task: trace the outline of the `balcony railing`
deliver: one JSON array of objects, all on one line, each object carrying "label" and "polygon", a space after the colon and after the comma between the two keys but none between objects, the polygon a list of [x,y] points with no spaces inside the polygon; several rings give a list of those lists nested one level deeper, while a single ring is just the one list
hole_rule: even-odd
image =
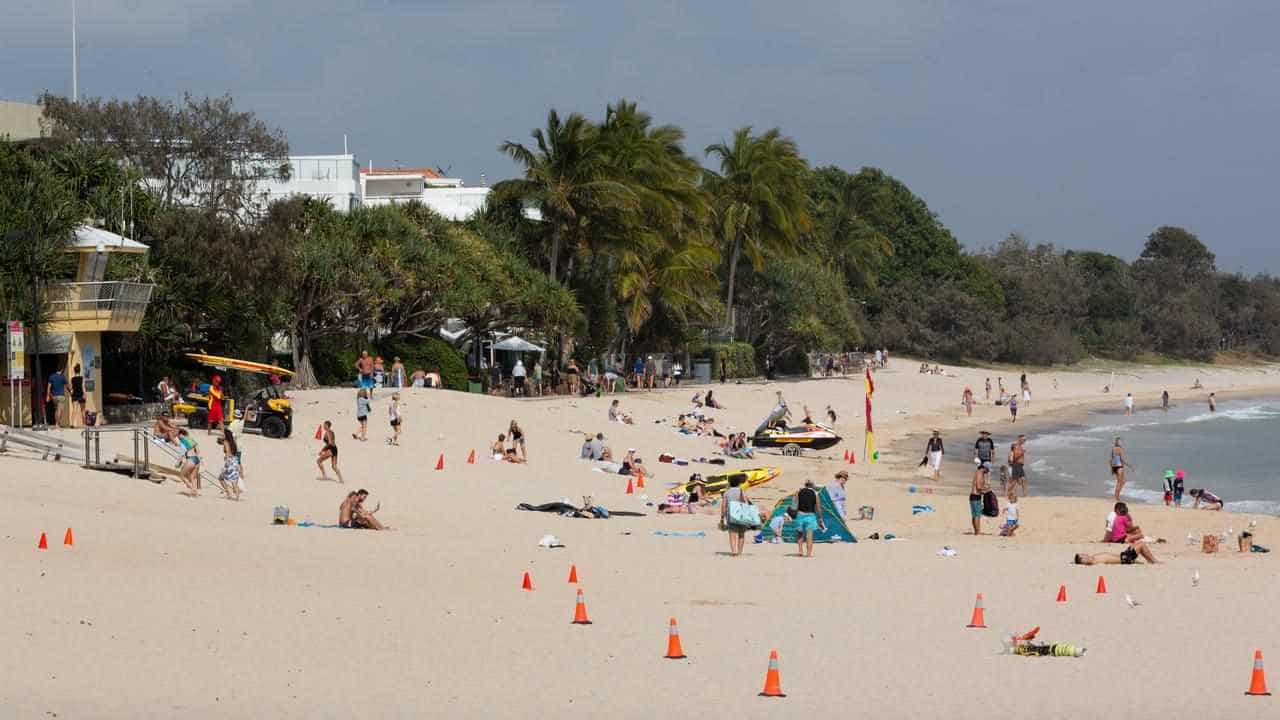
[{"label": "balcony railing", "polygon": [[113,329],[126,330],[131,329],[136,330],[141,323],[155,286],[151,284],[122,282],[70,282],[53,285],[49,288],[47,297],[50,309],[50,321],[56,322],[94,321],[111,325]]}]

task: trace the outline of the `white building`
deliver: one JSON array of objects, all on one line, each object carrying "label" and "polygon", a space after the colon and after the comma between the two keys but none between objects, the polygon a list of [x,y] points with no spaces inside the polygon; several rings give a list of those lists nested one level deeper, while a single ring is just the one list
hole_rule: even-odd
[{"label": "white building", "polygon": [[490,189],[486,187],[466,187],[461,179],[444,177],[438,172],[430,168],[399,168],[375,169],[370,167],[360,169],[362,196],[365,205],[374,206],[417,201],[430,208],[446,219],[456,221],[466,220],[483,208]]},{"label": "white building", "polygon": [[362,186],[359,166],[353,154],[289,156],[290,176],[288,180],[271,179],[260,181],[254,192],[263,198],[263,207],[276,200],[302,195],[326,201],[339,212],[348,212],[362,205]]}]

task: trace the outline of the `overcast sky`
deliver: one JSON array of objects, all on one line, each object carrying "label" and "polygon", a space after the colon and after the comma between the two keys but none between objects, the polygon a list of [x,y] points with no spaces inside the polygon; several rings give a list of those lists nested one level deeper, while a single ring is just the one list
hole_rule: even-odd
[{"label": "overcast sky", "polygon": [[[1017,230],[1030,240],[1136,256],[1147,234],[1160,224],[1185,225],[1216,251],[1221,269],[1280,272],[1280,247],[1272,218],[1280,153],[1280,4],[1274,0],[1038,1],[789,0],[785,2],[478,0],[78,0],[82,95],[119,96],[227,93],[287,133],[294,154],[341,153],[343,132],[361,163],[441,166],[472,184],[509,177],[516,169],[495,150],[503,139],[523,141],[551,107],[599,118],[608,102],[623,96],[686,132],[694,153],[745,125],[782,128],[814,165],[878,166],[910,185],[970,249],[984,247]],[[44,89],[70,94],[70,0],[0,0],[0,99],[28,100]]]}]

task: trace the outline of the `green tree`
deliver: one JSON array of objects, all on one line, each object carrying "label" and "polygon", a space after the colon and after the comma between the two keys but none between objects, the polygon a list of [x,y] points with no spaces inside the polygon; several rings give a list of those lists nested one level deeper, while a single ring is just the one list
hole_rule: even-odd
[{"label": "green tree", "polygon": [[75,186],[52,166],[27,148],[0,139],[0,318],[19,318],[30,324],[43,320],[47,311],[43,295],[33,295],[33,282],[45,283],[66,276],[74,266],[73,257],[65,251],[75,229],[84,216],[86,208],[77,198]]},{"label": "green tree", "polygon": [[1194,234],[1178,227],[1162,226],[1150,235],[1139,258],[1132,264],[1137,286],[1138,307],[1143,330],[1155,351],[1171,356],[1207,360],[1218,350],[1221,334],[1215,315],[1217,297],[1214,256]]},{"label": "green tree", "polygon": [[800,240],[812,227],[806,190],[807,163],[800,157],[795,142],[775,128],[754,136],[748,126],[735,131],[732,141],[709,145],[704,152],[718,162],[719,171],[707,171],[704,184],[712,198],[714,224],[726,264],[725,327],[731,327],[738,267],[744,255],[757,273],[764,268],[766,255],[794,255]]}]

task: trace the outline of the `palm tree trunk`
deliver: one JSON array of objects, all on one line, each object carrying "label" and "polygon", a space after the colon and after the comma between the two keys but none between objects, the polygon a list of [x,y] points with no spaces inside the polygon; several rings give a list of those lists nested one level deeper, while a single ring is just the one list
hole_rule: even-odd
[{"label": "palm tree trunk", "polygon": [[731,247],[729,260],[725,323],[725,328],[732,331],[733,307],[735,295],[736,271],[740,259],[741,249],[741,241],[735,240]]},{"label": "palm tree trunk", "polygon": [[549,260],[549,276],[553,283],[557,281],[557,273],[558,259],[560,248],[561,234],[558,228],[552,231],[551,250]]}]

